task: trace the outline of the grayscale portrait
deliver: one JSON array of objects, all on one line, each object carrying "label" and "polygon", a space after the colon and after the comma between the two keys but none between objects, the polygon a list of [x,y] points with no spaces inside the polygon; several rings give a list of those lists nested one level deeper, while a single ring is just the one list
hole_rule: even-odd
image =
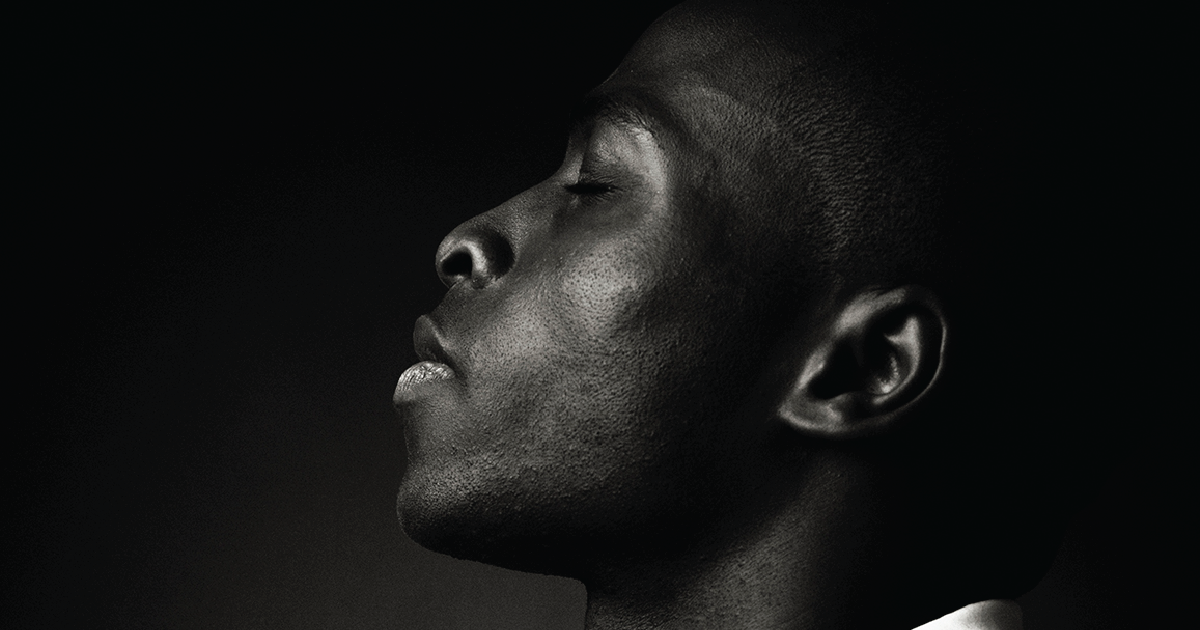
[{"label": "grayscale portrait", "polygon": [[8,447],[6,619],[12,627],[205,630],[1092,629],[1183,627],[1174,619],[1190,600],[1185,542],[1192,536],[1189,335],[1187,209],[1186,77],[1169,16],[1147,7],[878,0],[655,0],[551,5],[437,3],[233,12],[179,5],[148,11],[35,9],[13,19],[13,299],[17,400]]},{"label": "grayscale portrait", "polygon": [[[1078,255],[1066,236],[1086,210],[1072,200],[1078,147],[1058,148],[1055,112],[1070,98],[1051,71],[1052,47],[1019,19],[969,7],[813,0],[809,2],[685,2],[651,24],[610,76],[582,98],[574,112],[563,164],[544,181],[453,229],[437,249],[435,271],[448,289],[440,304],[414,324],[415,364],[401,375],[394,394],[409,453],[397,503],[406,535],[433,551],[497,566],[577,578],[587,589],[586,628],[1021,628],[1019,597],[1034,587],[1049,567],[1067,519],[1105,473],[1112,419],[1057,396],[1040,396],[1034,408],[1024,391],[1070,390],[1080,375],[1062,373],[1060,361],[1084,357],[1062,260]],[[1021,33],[1022,48],[1004,45]]]}]

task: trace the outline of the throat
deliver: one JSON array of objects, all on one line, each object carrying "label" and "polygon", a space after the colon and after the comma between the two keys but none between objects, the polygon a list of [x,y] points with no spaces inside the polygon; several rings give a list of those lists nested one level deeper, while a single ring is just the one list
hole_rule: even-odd
[{"label": "throat", "polygon": [[853,470],[844,469],[817,475],[817,482],[807,483],[738,521],[715,524],[706,534],[679,547],[678,553],[623,558],[594,567],[588,575],[580,576],[588,590],[586,630],[885,630],[909,630],[972,601],[957,601],[950,583],[930,583],[927,572],[912,571],[913,554],[905,533],[881,527],[878,511],[886,499],[874,493],[877,486],[856,478]]}]

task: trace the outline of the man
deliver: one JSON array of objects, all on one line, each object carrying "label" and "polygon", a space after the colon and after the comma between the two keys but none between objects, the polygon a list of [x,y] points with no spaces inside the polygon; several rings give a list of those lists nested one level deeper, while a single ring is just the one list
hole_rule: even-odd
[{"label": "man", "polygon": [[572,127],[564,163],[549,179],[455,229],[439,247],[436,269],[450,290],[438,308],[415,324],[419,363],[401,375],[394,399],[404,421],[409,460],[398,498],[401,522],[412,539],[438,552],[522,570],[573,576],[588,587],[587,628],[915,628],[972,627],[1019,628],[1021,614],[1009,600],[1035,584],[1053,555],[1064,493],[1078,495],[1063,456],[1064,431],[1054,409],[1017,409],[1013,393],[1037,385],[1042,374],[1027,358],[1053,323],[1043,301],[1055,277],[1028,274],[1046,263],[1021,238],[1033,232],[1022,220],[1061,200],[1039,180],[1043,156],[1017,150],[1040,131],[1009,107],[1021,97],[1006,92],[1016,74],[968,25],[947,34],[926,14],[881,5],[814,1],[797,5],[689,3],[670,11],[646,32],[611,77],[587,96]]}]

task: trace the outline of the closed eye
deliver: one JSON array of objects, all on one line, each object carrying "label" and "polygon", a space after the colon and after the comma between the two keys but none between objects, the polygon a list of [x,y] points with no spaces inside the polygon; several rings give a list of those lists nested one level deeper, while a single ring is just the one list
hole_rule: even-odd
[{"label": "closed eye", "polygon": [[598,197],[614,191],[617,188],[611,184],[602,181],[592,180],[582,180],[573,184],[569,184],[564,187],[566,191],[574,195],[592,197]]}]

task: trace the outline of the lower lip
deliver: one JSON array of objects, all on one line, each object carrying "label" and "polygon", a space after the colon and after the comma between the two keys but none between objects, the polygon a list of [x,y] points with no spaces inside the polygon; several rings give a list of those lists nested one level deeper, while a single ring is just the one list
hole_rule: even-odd
[{"label": "lower lip", "polygon": [[454,372],[449,366],[437,362],[425,361],[416,364],[407,369],[399,378],[394,393],[394,400],[398,402],[401,398],[406,396],[418,386],[424,383],[449,379],[455,376]]}]

